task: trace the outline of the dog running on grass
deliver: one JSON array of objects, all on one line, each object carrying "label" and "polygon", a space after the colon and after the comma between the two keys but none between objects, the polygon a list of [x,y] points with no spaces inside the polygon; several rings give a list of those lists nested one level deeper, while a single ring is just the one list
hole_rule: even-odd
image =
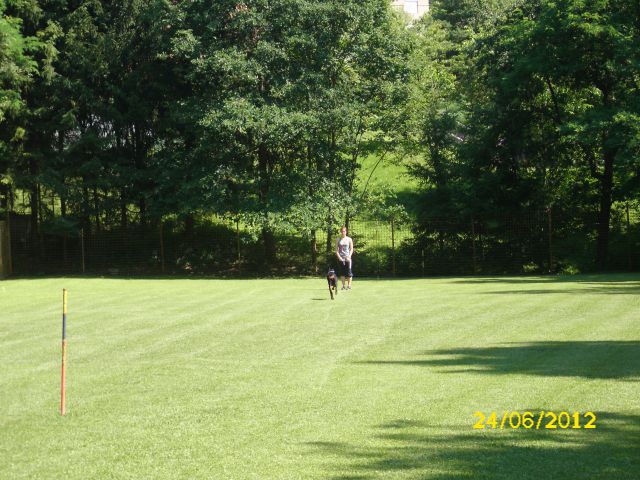
[{"label": "dog running on grass", "polygon": [[327,274],[327,280],[330,294],[332,301],[334,298],[334,290],[335,292],[336,297],[338,293],[338,280],[337,275],[334,269],[330,268]]}]

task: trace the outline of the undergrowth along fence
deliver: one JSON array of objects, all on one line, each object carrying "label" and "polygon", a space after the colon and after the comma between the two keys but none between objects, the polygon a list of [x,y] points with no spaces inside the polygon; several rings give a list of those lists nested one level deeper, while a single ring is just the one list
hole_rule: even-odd
[{"label": "undergrowth along fence", "polygon": [[[27,215],[12,214],[5,224],[10,225],[10,260],[14,275],[65,274],[138,275],[203,275],[236,276],[321,274],[336,263],[334,251],[339,225],[333,225],[321,232],[292,232],[274,230],[275,257],[268,255],[260,234],[236,223],[213,217],[200,220],[188,228],[181,222],[171,220],[145,226],[131,225],[126,228],[78,229],[62,232],[48,231],[42,227],[39,232],[32,232]],[[352,219],[349,224],[349,234],[355,240],[354,271],[356,276],[381,276],[484,275],[565,272],[587,272],[594,269],[596,220],[587,218],[579,220],[548,210],[521,215],[486,218],[427,218],[418,223],[400,223],[392,220]],[[638,211],[623,205],[612,214],[608,265],[611,270],[640,270],[640,216]]]}]

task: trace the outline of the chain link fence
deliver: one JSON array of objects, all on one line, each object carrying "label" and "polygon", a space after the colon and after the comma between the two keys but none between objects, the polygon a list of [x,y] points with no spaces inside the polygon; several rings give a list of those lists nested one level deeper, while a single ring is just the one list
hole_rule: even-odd
[{"label": "chain link fence", "polygon": [[[275,232],[276,256],[269,259],[259,234],[234,223],[215,218],[200,221],[192,228],[185,228],[182,222],[167,221],[150,226],[91,230],[80,229],[63,233],[33,232],[28,216],[15,214],[5,224],[5,231],[10,230],[10,259],[5,259],[3,264],[11,263],[14,275],[49,275],[70,274],[113,275],[214,275],[222,276],[303,275],[322,273],[337,260],[333,251],[339,226],[320,232]],[[427,218],[419,224],[371,219],[352,219],[349,225],[349,234],[354,240],[354,272],[356,276],[390,277],[398,276],[533,274],[559,272],[582,272],[594,270],[597,221],[592,218],[575,219],[563,213],[548,210],[512,217],[506,216],[487,219]],[[619,204],[613,212],[610,233],[608,266],[611,270],[628,271],[640,269],[640,215],[637,209]]]}]

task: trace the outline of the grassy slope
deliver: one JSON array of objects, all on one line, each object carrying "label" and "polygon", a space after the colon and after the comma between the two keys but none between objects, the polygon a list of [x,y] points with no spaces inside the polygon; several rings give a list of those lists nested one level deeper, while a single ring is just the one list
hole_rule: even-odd
[{"label": "grassy slope", "polygon": [[358,180],[360,191],[363,187],[371,175],[366,191],[375,191],[380,189],[384,186],[389,186],[394,192],[413,191],[418,188],[418,183],[416,179],[408,174],[405,165],[397,161],[393,155],[387,155],[378,165],[379,155],[371,155],[361,158],[361,167],[358,171]]},{"label": "grassy slope", "polygon": [[[404,164],[397,161],[393,156],[387,155],[378,165],[379,155],[370,155],[362,158],[362,165],[358,173],[358,188],[360,192],[366,186],[367,192],[372,192],[389,189],[396,194],[398,202],[403,205],[408,212],[414,212],[416,208],[418,185],[417,180],[409,175]],[[391,244],[391,234],[389,225],[386,221],[366,219],[366,214],[363,218],[352,220],[351,231],[362,238],[370,248],[375,247],[389,248]],[[395,239],[398,245],[404,240],[412,236],[409,225],[401,224],[396,226]]]},{"label": "grassy slope", "polygon": [[[557,281],[544,278],[452,279],[355,282],[355,289],[329,302],[321,280],[244,281],[73,279],[17,280],[0,282],[1,401],[0,478],[232,478],[236,479],[297,478],[635,478],[640,467],[640,323],[640,276],[608,276]],[[592,410],[598,414],[597,430],[539,431],[473,431],[474,411],[530,410]],[[57,413],[59,397],[60,289],[70,289],[68,417],[62,418]]]}]

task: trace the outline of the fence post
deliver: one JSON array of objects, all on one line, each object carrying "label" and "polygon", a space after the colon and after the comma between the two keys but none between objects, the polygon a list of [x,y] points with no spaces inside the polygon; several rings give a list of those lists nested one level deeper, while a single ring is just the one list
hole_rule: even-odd
[{"label": "fence post", "polygon": [[553,265],[552,242],[552,210],[550,206],[547,210],[547,215],[548,237],[548,273],[552,273],[553,269]]},{"label": "fence post", "polygon": [[165,252],[164,248],[163,229],[163,222],[161,218],[159,224],[160,247],[161,272],[161,273],[165,273]]},{"label": "fence post", "polygon": [[393,216],[391,219],[391,230],[392,252],[392,274],[395,278],[396,274],[396,268],[395,247],[395,224]]},{"label": "fence post", "polygon": [[85,257],[84,236],[84,228],[81,228],[80,233],[81,253],[81,268],[83,275],[85,272]]},{"label": "fence post", "polygon": [[[378,260],[375,262],[376,268],[376,277],[380,279],[380,274],[381,270],[384,273],[388,267],[388,264],[386,264],[386,259],[381,255],[377,255],[374,257]],[[381,241],[379,233],[380,233],[380,225],[377,219],[374,224],[373,228],[375,239],[377,245],[383,244]],[[367,225],[363,223],[361,230],[365,230],[367,227],[371,228],[371,224]],[[363,236],[367,237],[368,235],[363,232]]]},{"label": "fence post", "polygon": [[240,219],[239,214],[236,218],[236,239],[237,259],[239,263],[241,259],[240,246],[240,234],[239,223]]},{"label": "fence post", "polygon": [[421,261],[422,267],[422,276],[425,276],[425,252],[423,247],[421,250],[421,257],[422,263]]},{"label": "fence post", "polygon": [[8,263],[7,268],[7,273],[9,277],[13,274],[12,251],[12,246],[11,223],[11,205],[9,202],[13,201],[9,198],[7,208],[8,208],[6,226],[7,224],[7,236],[8,240],[7,245],[7,259]]},{"label": "fence post", "polygon": [[629,203],[627,200],[626,205],[626,235],[628,268],[631,272],[632,268],[631,242],[630,227],[630,210]]},{"label": "fence post", "polygon": [[473,271],[475,275],[477,272],[477,265],[476,244],[475,223],[475,222],[473,218],[471,220],[472,246],[473,262]]}]

